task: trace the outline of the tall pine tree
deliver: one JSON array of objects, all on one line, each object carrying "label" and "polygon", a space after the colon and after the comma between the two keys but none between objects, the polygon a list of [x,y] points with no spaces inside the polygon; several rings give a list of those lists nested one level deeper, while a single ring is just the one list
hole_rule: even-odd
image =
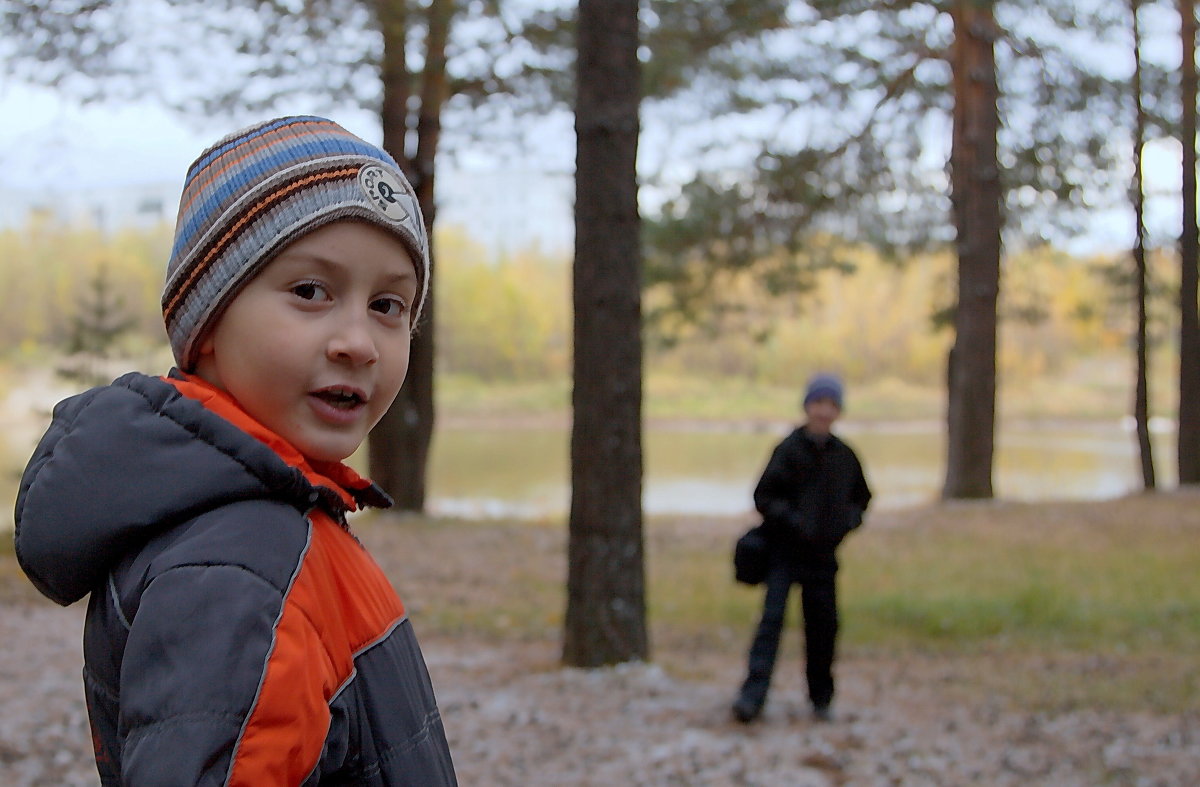
[{"label": "tall pine tree", "polygon": [[1197,225],[1197,90],[1196,43],[1197,28],[1195,0],[1179,0],[1178,7],[1181,23],[1181,117],[1180,138],[1182,149],[1182,226],[1180,238],[1180,296],[1179,391],[1177,453],[1179,480],[1181,484],[1200,484],[1200,307],[1197,300],[1200,287],[1200,232]]},{"label": "tall pine tree", "polygon": [[645,615],[644,556],[642,525],[642,441],[641,248],[636,167],[641,93],[637,0],[579,0],[576,129],[576,233],[574,279],[574,375],[567,603],[563,658],[568,665],[588,667],[649,658]]}]

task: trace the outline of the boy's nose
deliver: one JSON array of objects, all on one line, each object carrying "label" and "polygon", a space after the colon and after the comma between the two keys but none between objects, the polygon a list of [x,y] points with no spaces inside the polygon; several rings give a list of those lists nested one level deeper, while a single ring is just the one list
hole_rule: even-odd
[{"label": "boy's nose", "polygon": [[341,321],[327,345],[327,355],[332,361],[357,365],[372,365],[378,360],[378,349],[365,318],[349,318]]}]

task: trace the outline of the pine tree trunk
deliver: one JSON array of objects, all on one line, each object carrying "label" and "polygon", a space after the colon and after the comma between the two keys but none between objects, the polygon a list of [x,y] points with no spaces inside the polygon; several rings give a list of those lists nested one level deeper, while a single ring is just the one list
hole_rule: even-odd
[{"label": "pine tree trunk", "polygon": [[454,0],[433,0],[428,9],[428,30],[422,92],[416,122],[417,150],[410,159],[405,146],[410,124],[410,77],[405,60],[407,17],[404,0],[385,0],[378,5],[384,40],[382,116],[385,148],[404,168],[416,191],[430,240],[431,286],[416,333],[412,339],[408,376],[395,402],[370,435],[369,458],[371,477],[395,499],[397,511],[420,512],[425,509],[427,467],[435,420],[434,386],[435,336],[433,225],[435,221],[435,163],[441,128],[440,117],[446,98],[445,50]]},{"label": "pine tree trunk", "polygon": [[1195,57],[1197,26],[1195,12],[1195,0],[1180,0],[1182,52],[1181,77],[1182,109],[1181,127],[1182,157],[1182,195],[1183,217],[1180,245],[1181,276],[1180,285],[1180,353],[1178,437],[1177,453],[1180,484],[1200,484],[1200,310],[1198,306],[1198,290],[1200,286],[1200,240],[1197,225],[1197,165],[1196,144],[1197,122],[1197,71]]},{"label": "pine tree trunk", "polygon": [[1001,189],[997,156],[998,102],[994,47],[997,31],[989,3],[957,0],[953,12],[955,35],[952,60],[954,100],[951,177],[958,263],[958,300],[955,315],[955,341],[948,366],[947,467],[943,498],[991,498],[995,420],[997,325],[1001,240]]},{"label": "pine tree trunk", "polygon": [[1147,273],[1144,217],[1145,195],[1142,162],[1142,152],[1145,139],[1146,117],[1142,99],[1139,14],[1140,0],[1131,0],[1134,59],[1132,83],[1135,111],[1133,158],[1134,170],[1132,188],[1135,219],[1135,241],[1133,256],[1135,265],[1136,329],[1136,376],[1134,410],[1138,448],[1144,490],[1154,490],[1156,482],[1149,426],[1148,351],[1147,322]]},{"label": "pine tree trunk", "polygon": [[579,2],[577,80],[576,236],[573,293],[574,302],[573,423],[571,439],[571,497],[568,554],[568,594],[562,658],[567,665],[589,667],[648,658],[649,649],[645,618],[643,538],[641,501],[642,481],[641,411],[642,386],[640,221],[637,203],[636,159],[639,129],[638,0],[583,0]]}]

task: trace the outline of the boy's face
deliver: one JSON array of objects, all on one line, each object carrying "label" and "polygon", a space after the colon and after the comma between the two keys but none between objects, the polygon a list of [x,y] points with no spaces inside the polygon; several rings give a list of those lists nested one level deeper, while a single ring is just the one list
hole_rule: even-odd
[{"label": "boy's face", "polygon": [[827,397],[820,397],[807,402],[804,406],[807,422],[807,429],[811,434],[822,436],[830,434],[832,426],[840,414],[840,409],[833,398]]},{"label": "boy's face", "polygon": [[236,294],[202,343],[196,374],[233,396],[247,413],[292,444],[309,459],[340,462],[354,452],[394,400],[406,376],[409,360],[411,311],[419,288],[414,262],[400,240],[371,224],[338,220],[290,243]]}]

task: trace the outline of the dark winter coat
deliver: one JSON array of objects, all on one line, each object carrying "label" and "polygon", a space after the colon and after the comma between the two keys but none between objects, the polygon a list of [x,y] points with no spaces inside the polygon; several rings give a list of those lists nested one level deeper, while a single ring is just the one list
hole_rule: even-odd
[{"label": "dark winter coat", "polygon": [[403,606],[383,573],[345,526],[345,513],[360,504],[387,505],[386,495],[342,464],[312,466],[286,443],[247,417],[230,398],[194,378],[152,378],[135,374],[61,402],[22,479],[16,510],[16,550],[22,567],[41,592],[64,606],[91,594],[84,632],[85,690],[101,784],[152,787],[171,785],[455,785],[452,762],[425,663]]},{"label": "dark winter coat", "polygon": [[774,559],[789,561],[798,567],[801,577],[831,578],[837,570],[836,549],[847,534],[860,525],[871,496],[860,462],[852,449],[836,436],[830,435],[823,440],[816,440],[802,427],[796,429],[777,445],[754,492],[755,506],[762,516]]}]

